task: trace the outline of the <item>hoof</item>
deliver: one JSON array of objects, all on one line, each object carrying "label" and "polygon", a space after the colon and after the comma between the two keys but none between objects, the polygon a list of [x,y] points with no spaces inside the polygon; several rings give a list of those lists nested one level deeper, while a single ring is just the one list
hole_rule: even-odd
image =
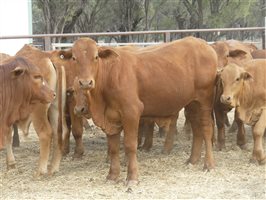
[{"label": "hoof", "polygon": [[38,180],[45,176],[47,173],[48,172],[42,172],[38,171],[34,173],[33,176],[34,179]]},{"label": "hoof", "polygon": [[143,146],[138,149],[141,151],[146,152],[150,152],[150,149],[152,148],[143,147]]},{"label": "hoof", "polygon": [[257,160],[253,158],[252,157],[249,161],[249,163],[254,164],[258,163],[257,162]]},{"label": "hoof", "polygon": [[266,156],[265,158],[259,161],[260,166],[261,165],[265,165],[266,163]]},{"label": "hoof", "polygon": [[118,180],[112,180],[106,179],[105,183],[109,185],[114,185],[118,183]]},{"label": "hoof", "polygon": [[222,143],[217,142],[216,147],[218,151],[223,151],[221,150],[225,149],[225,145],[226,144]]},{"label": "hoof", "polygon": [[12,163],[7,166],[7,170],[16,169],[16,163]]},{"label": "hoof", "polygon": [[64,156],[68,155],[70,151],[68,150],[70,149],[65,149],[64,151],[63,149],[62,155]]},{"label": "hoof", "polygon": [[110,181],[113,182],[111,181],[116,182],[118,181],[118,175],[110,174],[108,174],[107,178],[106,176],[106,181]]},{"label": "hoof", "polygon": [[83,154],[76,154],[76,153],[72,156],[72,160],[82,160],[83,158]]},{"label": "hoof", "polygon": [[247,144],[238,144],[239,148],[242,150],[247,150]]},{"label": "hoof", "polygon": [[161,153],[165,155],[169,155],[171,152],[171,150],[169,150],[163,149]]},{"label": "hoof", "polygon": [[139,184],[139,181],[137,180],[128,180],[130,181],[126,181],[125,184],[128,188],[129,187],[135,186]]},{"label": "hoof", "polygon": [[211,163],[205,163],[203,169],[204,171],[208,171],[208,172],[214,169],[215,167],[215,165]]}]

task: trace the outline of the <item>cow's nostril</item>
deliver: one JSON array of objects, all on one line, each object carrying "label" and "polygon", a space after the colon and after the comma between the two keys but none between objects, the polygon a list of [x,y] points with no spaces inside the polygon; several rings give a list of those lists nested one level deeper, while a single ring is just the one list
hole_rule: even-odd
[{"label": "cow's nostril", "polygon": [[83,86],[82,81],[79,80],[80,87],[81,86]]},{"label": "cow's nostril", "polygon": [[93,85],[93,81],[91,79],[89,82],[89,86],[92,86]]},{"label": "cow's nostril", "polygon": [[83,113],[85,109],[84,110],[84,106],[81,110],[82,114]]},{"label": "cow's nostril", "polygon": [[229,97],[227,97],[227,101],[228,101],[232,98]]}]

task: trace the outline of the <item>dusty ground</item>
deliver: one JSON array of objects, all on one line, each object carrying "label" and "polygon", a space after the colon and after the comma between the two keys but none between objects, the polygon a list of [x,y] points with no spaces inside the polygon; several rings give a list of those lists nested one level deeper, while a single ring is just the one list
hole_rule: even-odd
[{"label": "dusty ground", "polygon": [[[202,170],[203,164],[203,158],[200,163],[194,166],[184,164],[190,153],[191,143],[184,134],[183,129],[184,118],[182,114],[178,122],[178,134],[175,141],[175,146],[171,154],[167,156],[161,153],[164,139],[156,137],[154,139],[154,146],[150,152],[138,152],[139,172],[140,185],[128,188],[123,184],[126,177],[126,166],[121,166],[121,180],[116,184],[106,183],[105,178],[108,172],[109,166],[106,162],[106,153],[107,149],[105,136],[99,129],[95,128],[91,131],[87,131],[84,136],[84,140],[86,151],[83,160],[72,160],[74,144],[73,138],[71,138],[71,153],[62,160],[60,171],[52,177],[44,177],[38,180],[32,177],[37,165],[39,153],[38,140],[33,130],[28,139],[21,142],[21,147],[14,149],[15,156],[17,161],[17,169],[6,172],[5,151],[0,151],[0,198],[3,199],[266,199],[266,167],[249,163],[253,145],[250,128],[246,127],[248,134],[248,146],[247,150],[240,150],[236,145],[236,134],[227,134],[226,141],[226,149],[222,151],[214,151],[215,160],[217,165],[216,169],[210,172],[205,172]],[[123,157],[122,151],[120,156]]]}]

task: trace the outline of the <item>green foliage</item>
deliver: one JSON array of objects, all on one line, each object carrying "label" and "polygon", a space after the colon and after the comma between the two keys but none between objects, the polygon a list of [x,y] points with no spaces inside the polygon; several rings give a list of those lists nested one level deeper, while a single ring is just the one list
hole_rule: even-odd
[{"label": "green foliage", "polygon": [[[264,26],[265,8],[265,0],[75,0],[33,0],[33,29],[34,33],[51,33],[74,32],[95,32],[118,31],[156,30],[175,29],[208,28],[241,27]],[[120,40],[128,40],[131,38],[114,38]]]}]

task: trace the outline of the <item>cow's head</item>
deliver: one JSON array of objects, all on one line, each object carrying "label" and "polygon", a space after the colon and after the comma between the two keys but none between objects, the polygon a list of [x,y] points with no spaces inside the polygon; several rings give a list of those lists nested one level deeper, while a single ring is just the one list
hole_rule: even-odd
[{"label": "cow's head", "polygon": [[85,115],[89,114],[88,96],[89,95],[87,90],[83,90],[80,86],[79,80],[77,76],[74,81],[74,83],[73,87],[69,88],[68,91],[71,91],[72,94],[76,104],[75,103],[74,112],[77,115]]},{"label": "cow's head", "polygon": [[230,107],[234,107],[238,106],[238,99],[242,89],[245,82],[246,81],[248,81],[253,77],[241,67],[235,64],[232,63],[228,65],[224,67],[224,68],[220,73],[220,77],[222,82],[223,88],[223,93],[220,98],[221,102],[225,104],[232,106]]},{"label": "cow's head", "polygon": [[112,49],[108,48],[99,47],[97,46],[95,41],[89,38],[81,38],[76,41],[75,42],[72,48],[72,60],[78,63],[79,69],[78,77],[79,79],[78,81],[79,85],[82,89],[86,89],[90,90],[95,88],[95,81],[97,76],[100,60],[109,57],[113,55],[117,55]]},{"label": "cow's head", "polygon": [[49,88],[46,81],[44,79],[39,68],[33,65],[24,59],[19,57],[15,60],[14,68],[15,67],[11,72],[11,76],[14,81],[18,81],[17,82],[19,86],[30,92],[30,103],[35,103],[39,102],[44,103],[49,103],[53,101],[55,97],[55,95],[54,91]]},{"label": "cow's head", "polygon": [[221,68],[225,66],[230,63],[234,63],[240,65],[247,61],[251,60],[252,58],[251,54],[243,48],[242,48],[238,46],[235,47],[226,43],[225,41],[219,41],[217,42],[216,42],[211,45],[216,52],[218,57],[218,68]]}]

